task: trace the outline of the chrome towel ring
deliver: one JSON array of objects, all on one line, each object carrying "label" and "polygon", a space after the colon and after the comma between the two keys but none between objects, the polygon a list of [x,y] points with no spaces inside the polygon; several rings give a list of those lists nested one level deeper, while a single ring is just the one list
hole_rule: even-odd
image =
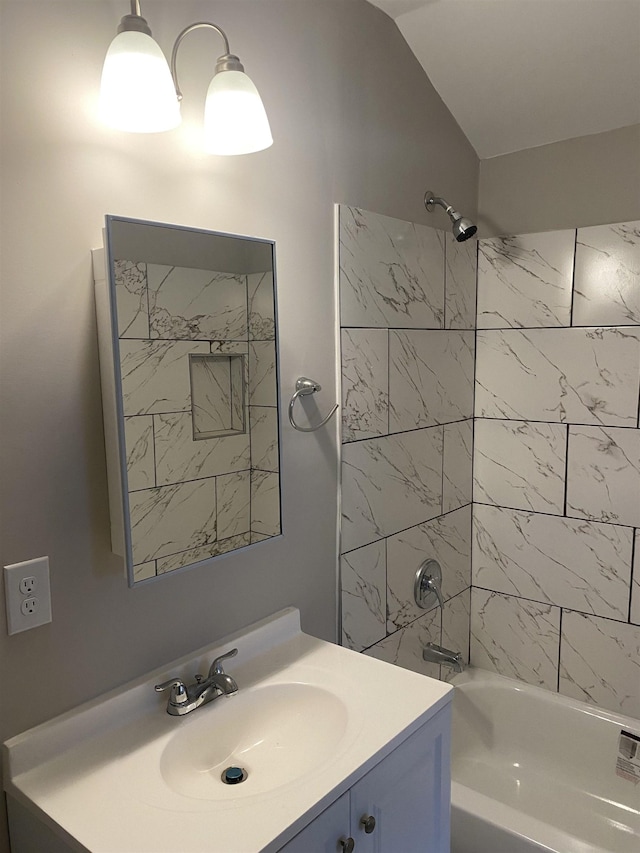
[{"label": "chrome towel ring", "polygon": [[305,377],[299,377],[296,382],[295,391],[289,403],[288,412],[289,420],[292,426],[297,430],[303,432],[313,432],[325,425],[339,408],[337,403],[326,417],[319,423],[315,426],[305,427],[299,426],[295,421],[293,412],[295,402],[299,397],[311,395],[321,390],[321,386],[316,382]]}]

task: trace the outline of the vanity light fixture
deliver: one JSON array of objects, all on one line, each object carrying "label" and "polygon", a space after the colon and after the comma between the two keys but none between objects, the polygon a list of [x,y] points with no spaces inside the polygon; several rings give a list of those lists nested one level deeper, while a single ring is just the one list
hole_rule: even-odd
[{"label": "vanity light fixture", "polygon": [[136,133],[147,133],[164,131],[177,127],[181,122],[180,110],[170,69],[165,57],[157,43],[153,39],[147,21],[141,16],[139,0],[131,0],[131,13],[122,18],[116,35],[107,52],[102,73],[99,106],[99,114],[104,122],[115,129]]},{"label": "vanity light fixture", "polygon": [[238,57],[230,53],[229,42],[223,30],[214,24],[206,22],[199,22],[186,27],[176,39],[171,56],[171,70],[178,101],[183,99],[177,80],[176,61],[178,48],[187,34],[199,28],[214,29],[223,39],[225,51],[217,60],[214,75],[209,85],[205,103],[204,126],[204,147],[207,152],[222,155],[233,155],[251,153],[272,146],[273,140],[264,105],[255,85],[245,72]]},{"label": "vanity light fixture", "polygon": [[207,152],[222,155],[245,154],[265,149],[273,143],[268,119],[259,93],[236,55],[231,54],[227,37],[221,28],[210,22],[199,22],[186,27],[178,36],[173,47],[170,67],[156,42],[151,37],[151,31],[145,19],[141,16],[139,0],[131,0],[131,13],[122,18],[117,34],[107,53],[103,70],[100,97],[100,115],[112,127],[134,133],[157,132],[172,129],[181,122],[179,104],[183,97],[178,84],[176,66],[177,52],[185,36],[196,29],[206,28],[215,30],[223,39],[225,53],[218,58],[206,98],[204,122],[204,147]]}]

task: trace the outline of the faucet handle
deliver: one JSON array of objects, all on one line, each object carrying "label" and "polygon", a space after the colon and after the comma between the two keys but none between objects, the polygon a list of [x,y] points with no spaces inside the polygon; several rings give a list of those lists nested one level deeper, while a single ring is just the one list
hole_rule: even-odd
[{"label": "faucet handle", "polygon": [[421,563],[416,572],[414,582],[414,600],[419,607],[426,610],[431,610],[434,606],[444,607],[444,601],[441,588],[442,580],[442,570],[439,563],[433,559],[428,559]]},{"label": "faucet handle", "polygon": [[234,648],[229,651],[215,658],[211,665],[209,672],[209,677],[215,674],[220,675],[224,674],[224,670],[221,662],[232,657],[236,656],[238,652],[238,648]]},{"label": "faucet handle", "polygon": [[434,593],[437,599],[440,608],[444,609],[444,601],[441,589],[440,583],[436,578],[432,577],[427,577],[423,583],[423,587],[425,587],[430,591]]},{"label": "faucet handle", "polygon": [[169,704],[174,705],[181,705],[187,702],[188,698],[187,693],[187,689],[184,683],[181,679],[175,678],[155,686],[155,691],[159,693],[169,689],[171,690],[169,700]]}]

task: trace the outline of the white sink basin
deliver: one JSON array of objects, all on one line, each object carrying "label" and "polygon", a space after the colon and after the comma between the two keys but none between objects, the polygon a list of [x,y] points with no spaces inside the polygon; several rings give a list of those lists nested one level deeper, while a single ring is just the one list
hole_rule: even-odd
[{"label": "white sink basin", "polygon": [[[338,749],[347,729],[348,713],[344,702],[335,695],[319,687],[302,683],[282,683],[269,686],[253,688],[230,697],[216,699],[210,713],[199,715],[197,710],[182,728],[172,736],[161,755],[160,772],[167,785],[180,795],[207,800],[226,800],[251,796],[276,789],[300,778],[324,764]],[[230,766],[239,766],[247,772],[246,781],[230,786],[222,781],[222,773]]]},{"label": "white sink basin", "polygon": [[[103,853],[134,850],[138,853],[169,853],[188,848],[191,853],[222,853],[256,851],[276,853],[282,845],[449,701],[452,687],[302,634],[298,611],[289,609],[224,640],[206,647],[5,743],[4,776],[6,791],[66,839],[71,849]],[[219,698],[180,718],[166,714],[166,697],[154,692],[154,685],[176,676],[190,683],[196,672],[206,671],[212,660],[235,646],[239,652],[226,667],[240,687],[236,696]],[[246,780],[234,785],[224,784],[220,775],[228,766],[240,766],[248,772]]]}]

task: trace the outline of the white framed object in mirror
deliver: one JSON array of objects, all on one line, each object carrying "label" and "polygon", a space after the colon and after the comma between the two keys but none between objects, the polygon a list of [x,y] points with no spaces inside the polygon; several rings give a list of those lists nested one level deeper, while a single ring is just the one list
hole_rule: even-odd
[{"label": "white framed object in mirror", "polygon": [[144,583],[281,534],[277,319],[275,281],[275,244],[271,241],[107,215],[104,250],[93,251],[113,551],[123,556],[129,585]]}]

